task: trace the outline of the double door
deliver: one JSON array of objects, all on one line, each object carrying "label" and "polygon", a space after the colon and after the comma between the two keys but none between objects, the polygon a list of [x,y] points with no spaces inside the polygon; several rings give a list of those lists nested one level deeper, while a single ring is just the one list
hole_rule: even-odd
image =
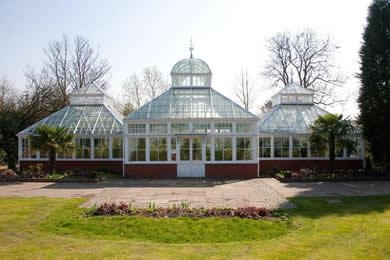
[{"label": "double door", "polygon": [[177,167],[177,177],[205,177],[205,162],[204,164],[205,158],[205,139],[201,136],[193,136],[189,137],[181,137],[177,139],[179,152],[179,159]]}]

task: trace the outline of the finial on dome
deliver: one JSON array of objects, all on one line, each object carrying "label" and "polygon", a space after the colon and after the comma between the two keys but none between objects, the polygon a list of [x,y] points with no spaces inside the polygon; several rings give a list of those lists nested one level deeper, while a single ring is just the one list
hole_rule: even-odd
[{"label": "finial on dome", "polygon": [[190,48],[189,46],[190,54],[190,59],[194,58],[193,57],[193,53],[194,47],[193,48],[194,45],[191,37],[190,44]]}]

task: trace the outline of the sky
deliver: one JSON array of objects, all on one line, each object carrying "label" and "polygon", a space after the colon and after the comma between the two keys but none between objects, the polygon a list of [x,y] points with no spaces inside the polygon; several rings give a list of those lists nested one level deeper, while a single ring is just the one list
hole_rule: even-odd
[{"label": "sky", "polygon": [[266,47],[267,40],[276,33],[287,31],[294,32],[311,28],[322,37],[329,37],[340,47],[335,54],[335,61],[340,72],[347,77],[345,84],[337,92],[338,97],[347,98],[346,103],[326,108],[331,112],[341,113],[353,117],[359,113],[356,101],[360,81],[355,77],[359,70],[359,53],[370,0],[296,0],[292,1],[284,0],[251,1],[243,0],[230,1],[226,0],[217,1],[209,0],[176,1],[170,0],[116,1],[60,0],[54,1],[0,0],[0,76],[5,76],[17,89],[23,89],[25,85],[24,73],[29,67],[39,70],[45,59],[44,50],[52,40],[60,40],[63,35],[73,38],[78,35],[85,37],[103,58],[107,59],[111,66],[110,79],[110,94],[117,98],[121,97],[121,85],[126,78],[133,73],[140,73],[147,66],[156,66],[168,77],[172,67],[178,60],[189,57],[189,44],[191,37],[194,43],[194,57],[202,59],[208,63],[213,73],[212,87],[235,100],[235,83],[242,67],[247,69],[257,92],[256,101],[253,112],[278,90],[260,75],[269,56]]}]

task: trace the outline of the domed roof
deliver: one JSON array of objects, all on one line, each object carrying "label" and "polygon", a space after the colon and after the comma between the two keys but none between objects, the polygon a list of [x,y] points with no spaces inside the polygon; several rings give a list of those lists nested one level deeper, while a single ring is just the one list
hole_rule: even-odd
[{"label": "domed roof", "polygon": [[206,74],[211,75],[211,71],[207,63],[200,59],[190,58],[188,59],[183,59],[177,62],[173,67],[171,73],[171,75],[178,74]]}]

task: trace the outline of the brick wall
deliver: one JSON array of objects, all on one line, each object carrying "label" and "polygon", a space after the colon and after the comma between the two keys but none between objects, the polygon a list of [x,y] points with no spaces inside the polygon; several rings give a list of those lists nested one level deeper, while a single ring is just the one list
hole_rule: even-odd
[{"label": "brick wall", "polygon": [[125,176],[125,177],[146,178],[176,178],[177,174],[177,168],[176,164],[125,164],[124,168]]},{"label": "brick wall", "polygon": [[[122,161],[88,160],[68,160],[64,161],[58,160],[56,163],[56,171],[64,171],[74,169],[96,170],[97,171],[105,171],[122,175]],[[48,161],[21,160],[20,165],[21,169],[25,168],[30,165],[39,164],[43,164],[44,168],[48,169]]]},{"label": "brick wall", "polygon": [[[330,168],[330,164],[329,160],[313,160],[305,159],[301,160],[260,160],[260,167],[259,165],[260,172],[260,176],[265,175],[271,174],[275,170],[283,169],[284,170],[298,170],[304,168],[309,168],[326,169]],[[335,160],[335,169],[359,169],[363,168],[363,160]]]},{"label": "brick wall", "polygon": [[238,179],[256,178],[257,176],[257,164],[206,164],[205,175],[210,178],[240,178]]}]

